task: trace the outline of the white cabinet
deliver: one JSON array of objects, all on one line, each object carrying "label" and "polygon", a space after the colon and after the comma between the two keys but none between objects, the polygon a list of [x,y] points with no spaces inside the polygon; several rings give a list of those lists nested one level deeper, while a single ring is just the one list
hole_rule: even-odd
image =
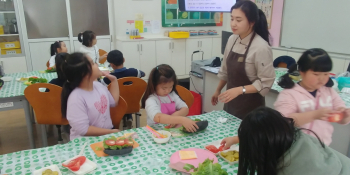
[{"label": "white cabinet", "polygon": [[213,39],[211,38],[197,38],[193,39],[191,38],[186,40],[186,73],[188,73],[191,69],[191,61],[192,53],[193,55],[193,60],[201,60],[202,58],[202,54],[201,52],[197,53],[194,54],[193,53],[195,51],[204,51],[203,60],[212,58],[212,53]]},{"label": "white cabinet", "polygon": [[222,45],[222,39],[220,38],[213,38],[212,41],[212,57],[218,57],[223,58],[223,54],[221,53]]},{"label": "white cabinet", "polygon": [[156,41],[156,51],[157,65],[162,64],[167,64],[171,66],[174,70],[177,76],[178,75],[183,75],[187,74],[185,65],[186,63],[186,51],[185,53],[186,47],[186,41],[183,39],[179,39],[175,40],[164,40]]},{"label": "white cabinet", "polygon": [[346,62],[345,63],[345,59],[333,58],[332,59],[333,66],[331,72],[337,74],[343,73],[344,71],[344,66]]},{"label": "white cabinet", "polygon": [[[46,64],[49,60],[51,56],[50,53],[50,48],[52,43],[54,43],[54,41],[48,41],[46,42],[29,42],[29,47],[30,55],[32,62],[32,69],[33,71],[40,70],[46,70]],[[63,40],[63,42],[65,42],[67,48],[67,52],[70,53],[70,44],[69,40]]]},{"label": "white cabinet", "polygon": [[122,52],[125,59],[125,61],[124,66],[128,68],[134,68],[139,69],[145,72],[147,77],[152,69],[156,66],[156,54],[155,41],[140,41],[142,42],[129,41],[125,42],[119,41],[117,43],[117,49],[121,51]]},{"label": "white cabinet", "polygon": [[0,58],[0,66],[1,64],[4,69],[4,72],[5,74],[21,72],[27,72],[27,68],[26,61],[24,56],[20,57],[16,57]]}]

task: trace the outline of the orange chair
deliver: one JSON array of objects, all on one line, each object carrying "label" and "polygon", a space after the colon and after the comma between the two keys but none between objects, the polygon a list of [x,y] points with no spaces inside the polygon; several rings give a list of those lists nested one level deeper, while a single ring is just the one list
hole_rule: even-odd
[{"label": "orange chair", "polygon": [[[99,55],[100,57],[107,53],[105,50],[99,49]],[[107,57],[101,60],[99,60],[100,65],[101,64],[104,64],[106,62],[107,58]]]},{"label": "orange chair", "polygon": [[[39,83],[28,86],[24,91],[24,94],[26,98],[35,111],[35,115],[37,123],[41,124],[43,144],[44,147],[47,146],[47,140],[46,129],[45,125],[56,125],[58,130],[58,141],[60,144],[63,140],[61,136],[61,125],[69,125],[68,120],[62,117],[61,110],[61,96],[62,88],[58,86],[52,84],[44,83]],[[39,88],[45,89],[49,89],[49,92],[41,92]]]},{"label": "orange chair", "polygon": [[135,77],[124,77],[126,78],[122,78],[118,79],[119,88],[120,92],[120,96],[122,96],[126,102],[128,106],[127,109],[126,114],[130,114],[135,113],[136,123],[136,127],[140,127],[140,118],[141,114],[139,112],[141,107],[140,102],[143,95],[146,89],[147,85],[147,83],[143,80],[139,78]]},{"label": "orange chair", "polygon": [[177,91],[182,100],[184,100],[186,104],[188,107],[189,108],[191,107],[194,102],[194,98],[191,92],[187,89],[182,86],[178,85],[177,84],[176,89]]},{"label": "orange chair", "polygon": [[120,121],[124,118],[122,117],[126,114],[127,106],[128,106],[125,100],[120,96],[119,101],[117,106],[113,107],[110,108],[110,115],[112,120],[113,126],[117,129],[119,129],[120,123]]}]

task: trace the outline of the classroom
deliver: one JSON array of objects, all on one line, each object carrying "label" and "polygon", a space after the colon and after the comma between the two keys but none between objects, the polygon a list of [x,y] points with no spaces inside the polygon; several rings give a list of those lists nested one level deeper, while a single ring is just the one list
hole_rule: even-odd
[{"label": "classroom", "polygon": [[311,0],[90,0],[0,0],[0,175],[30,174],[39,175],[103,174],[158,175],[168,174],[185,175],[246,175],[250,174],[273,175],[350,175],[350,36],[348,32],[347,13],[350,1],[344,0],[327,1]]}]

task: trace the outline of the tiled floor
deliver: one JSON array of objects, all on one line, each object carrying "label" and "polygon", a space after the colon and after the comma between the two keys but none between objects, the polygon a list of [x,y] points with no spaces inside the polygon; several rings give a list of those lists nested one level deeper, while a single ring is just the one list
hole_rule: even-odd
[{"label": "tiled floor", "polygon": [[[28,136],[24,113],[23,109],[15,110],[0,112],[0,155],[9,153],[23,150],[30,149]],[[41,134],[40,136],[41,131],[37,124],[33,124],[34,135],[35,143],[37,148],[42,147]],[[57,137],[55,137],[56,133],[56,128],[52,126],[53,127],[48,127],[48,142],[49,146],[57,144]],[[141,110],[141,124],[140,122],[141,127],[147,124],[147,118],[144,110]],[[135,123],[132,125],[135,127]]]}]

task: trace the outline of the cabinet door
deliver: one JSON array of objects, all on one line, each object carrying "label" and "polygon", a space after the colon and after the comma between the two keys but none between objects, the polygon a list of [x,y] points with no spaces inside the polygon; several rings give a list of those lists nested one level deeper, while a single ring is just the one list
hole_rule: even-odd
[{"label": "cabinet door", "polygon": [[203,38],[205,39],[201,39],[200,42],[200,50],[204,52],[204,59],[203,57],[204,61],[206,59],[210,59],[212,58],[212,54],[213,42],[212,38]]},{"label": "cabinet door", "polygon": [[156,41],[156,60],[157,58],[156,64],[158,65],[163,64],[167,64],[173,67],[174,68],[172,64],[172,41],[170,40],[162,40],[160,41]]},{"label": "cabinet door", "polygon": [[202,55],[202,53],[198,53],[194,54],[193,53],[195,51],[201,50],[200,49],[199,45],[200,41],[199,39],[191,39],[191,38],[186,40],[186,74],[188,74],[191,70],[191,59],[192,53],[193,55],[193,60],[200,60]]},{"label": "cabinet door", "polygon": [[138,42],[122,42],[122,48],[119,48],[120,50],[123,54],[125,60],[124,65],[125,67],[129,68],[133,68],[140,69],[140,51],[139,53],[140,47],[140,43]]},{"label": "cabinet door", "polygon": [[212,51],[212,57],[218,57],[222,58],[223,56],[223,54],[221,52],[222,47],[221,47],[222,45],[221,38],[213,38],[212,41],[212,46],[213,44]]},{"label": "cabinet door", "polygon": [[333,66],[331,72],[336,74],[343,73],[344,71],[344,66],[346,62],[345,63],[345,59],[332,58]]},{"label": "cabinet door", "polygon": [[21,72],[27,72],[27,67],[25,57],[11,57],[9,58],[0,58],[0,65],[2,65],[4,69],[4,73],[7,74]]},{"label": "cabinet door", "polygon": [[[272,49],[273,59],[274,60],[279,57],[282,56],[287,56],[288,54],[288,52],[286,51],[274,49]],[[298,60],[296,58],[293,59]]]},{"label": "cabinet door", "polygon": [[144,41],[140,42],[140,70],[144,71],[146,73],[146,77],[148,77],[149,74],[154,67],[156,67],[156,54],[155,41]]},{"label": "cabinet door", "polygon": [[185,75],[189,73],[190,72],[186,72],[186,41],[182,39],[180,40],[173,40],[172,43],[172,63],[171,65],[175,71],[177,75]]},{"label": "cabinet door", "polygon": [[[56,41],[52,41],[48,42],[30,42],[29,45],[30,56],[31,58],[33,71],[40,70],[46,70],[46,64],[49,60],[51,56],[50,54],[50,50],[51,44],[55,42]],[[67,41],[64,41],[66,45],[68,54],[69,53],[71,53],[70,50],[70,43],[67,39]]]}]

